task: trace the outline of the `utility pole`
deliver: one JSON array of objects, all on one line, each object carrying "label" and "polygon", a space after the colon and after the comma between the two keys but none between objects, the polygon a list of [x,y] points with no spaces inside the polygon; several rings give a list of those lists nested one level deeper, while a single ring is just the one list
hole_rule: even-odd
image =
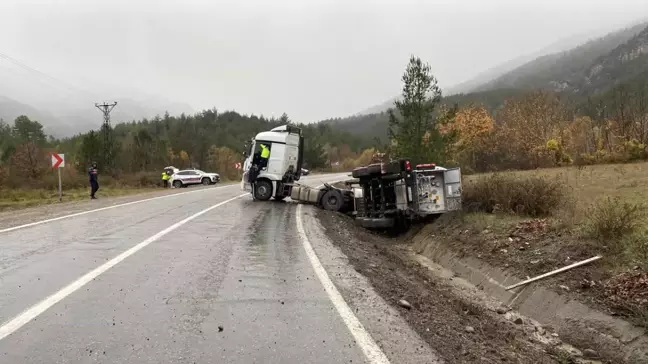
[{"label": "utility pole", "polygon": [[110,104],[105,103],[99,104],[95,103],[95,107],[96,107],[102,112],[104,121],[103,123],[104,135],[104,155],[103,168],[109,169],[109,164],[112,162],[110,154],[111,148],[112,147],[110,117],[110,113],[117,104],[117,101]]}]

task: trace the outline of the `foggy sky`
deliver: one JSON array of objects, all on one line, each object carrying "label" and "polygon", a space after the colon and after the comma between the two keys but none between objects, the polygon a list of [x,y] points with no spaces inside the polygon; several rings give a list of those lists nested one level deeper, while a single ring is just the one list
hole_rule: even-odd
[{"label": "foggy sky", "polygon": [[399,94],[401,85],[400,77],[411,53],[430,63],[442,87],[452,86],[509,59],[535,52],[559,40],[578,34],[600,34],[648,17],[648,0],[550,0],[536,1],[514,0],[392,0],[236,0],[232,1],[200,0],[70,0],[64,1],[0,0],[0,52],[52,76],[89,91],[100,83],[161,95],[174,101],[185,102],[197,110],[214,106],[220,109],[233,109],[239,112],[279,116],[284,111],[295,121],[305,122],[353,114]]}]

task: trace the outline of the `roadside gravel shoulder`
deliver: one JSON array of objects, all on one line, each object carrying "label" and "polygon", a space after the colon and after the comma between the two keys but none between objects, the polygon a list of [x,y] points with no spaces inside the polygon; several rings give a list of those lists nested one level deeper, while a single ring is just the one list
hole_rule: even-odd
[{"label": "roadside gravel shoulder", "polygon": [[305,231],[313,248],[332,281],[356,316],[385,354],[392,363],[439,364],[443,362],[434,350],[411,328],[399,313],[398,309],[381,298],[372,286],[370,281],[353,266],[349,264],[349,260],[341,250],[332,243],[326,230],[316,218],[320,211],[310,206],[306,206],[302,217]]},{"label": "roadside gravel shoulder", "polygon": [[[375,235],[357,227],[349,217],[319,209],[315,214],[320,222],[325,235],[341,252],[336,261],[347,260],[359,275],[381,297],[380,301],[389,307],[388,311],[399,316],[394,326],[405,332],[414,332],[410,336],[423,343],[428,351],[434,350],[445,363],[514,363],[547,364],[560,362],[544,350],[521,325],[517,325],[480,306],[454,293],[447,283],[430,275],[419,263],[407,258],[407,248],[399,244],[401,239],[392,239]],[[332,273],[335,282],[350,299],[349,304],[358,310],[356,298],[364,288],[355,284],[345,286],[345,279],[340,278],[340,274]],[[421,362],[409,356],[393,362],[405,363]],[[406,300],[410,308],[404,308],[400,300]],[[363,322],[372,318],[365,316]],[[377,337],[376,341],[381,342],[382,337]]]}]

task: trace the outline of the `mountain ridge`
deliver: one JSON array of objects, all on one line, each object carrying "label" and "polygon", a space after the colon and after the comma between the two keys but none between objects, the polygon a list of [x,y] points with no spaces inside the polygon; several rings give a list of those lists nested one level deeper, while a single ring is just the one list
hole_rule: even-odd
[{"label": "mountain ridge", "polygon": [[617,48],[630,41],[648,27],[648,22],[644,22],[607,34],[602,37],[594,39],[566,51],[546,55],[535,59],[475,89],[476,92],[505,88],[534,89],[548,89],[560,92],[573,89],[578,85],[584,86],[582,80],[586,77],[585,70],[593,65],[598,59],[606,57]]},{"label": "mountain ridge", "polygon": [[[600,32],[596,35],[584,33],[559,40],[536,52],[507,61],[486,70],[471,79],[450,87],[444,88],[444,96],[455,96],[461,94],[468,94],[498,89],[517,89],[538,88],[521,86],[519,79],[526,77],[532,77],[538,74],[538,67],[548,69],[555,67],[557,62],[566,55],[577,53],[584,49],[589,52],[584,58],[592,62],[598,57],[601,57],[610,52],[616,47],[623,44],[648,26],[648,20],[642,20],[613,31]],[[353,117],[378,113],[393,107],[393,102],[400,97],[396,96],[379,104],[363,110],[353,115]],[[557,80],[550,79],[542,88],[558,90],[565,87],[559,76]],[[538,80],[532,80],[533,85],[538,85]],[[549,85],[550,80],[555,82]],[[580,70],[585,66],[581,64]]]}]

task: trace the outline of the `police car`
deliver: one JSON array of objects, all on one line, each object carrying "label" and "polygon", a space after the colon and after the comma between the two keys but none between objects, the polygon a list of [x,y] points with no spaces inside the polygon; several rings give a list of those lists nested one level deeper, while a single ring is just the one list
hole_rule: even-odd
[{"label": "police car", "polygon": [[178,188],[196,184],[210,185],[220,182],[220,178],[219,174],[215,173],[207,173],[203,171],[195,169],[191,169],[187,170],[181,170],[174,173],[171,177],[171,181],[172,186]]}]

